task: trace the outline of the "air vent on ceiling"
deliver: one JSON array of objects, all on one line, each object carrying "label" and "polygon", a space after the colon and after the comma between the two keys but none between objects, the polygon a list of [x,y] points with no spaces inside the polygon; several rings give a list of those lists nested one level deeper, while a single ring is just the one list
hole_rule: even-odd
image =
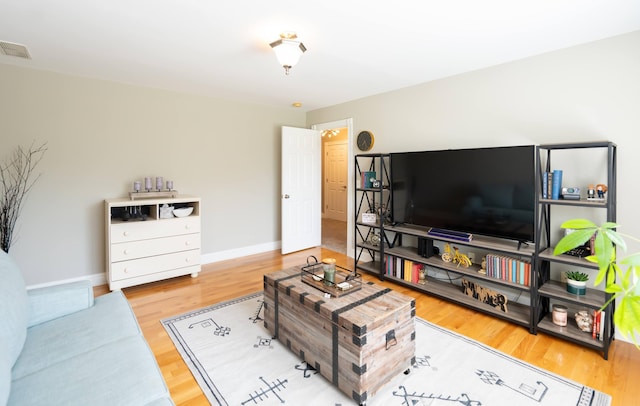
[{"label": "air vent on ceiling", "polygon": [[8,42],[4,41],[0,41],[0,55],[14,56],[26,59],[32,59],[26,47],[22,45]]}]

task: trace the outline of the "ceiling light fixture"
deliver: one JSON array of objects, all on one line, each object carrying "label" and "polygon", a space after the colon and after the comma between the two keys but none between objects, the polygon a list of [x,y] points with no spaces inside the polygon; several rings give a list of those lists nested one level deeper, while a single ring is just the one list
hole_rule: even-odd
[{"label": "ceiling light fixture", "polygon": [[270,45],[273,49],[280,64],[284,67],[286,76],[289,74],[289,70],[298,63],[301,55],[306,51],[306,47],[301,42],[296,40],[297,36],[295,32],[286,32],[281,34],[280,35],[280,39],[271,43]]},{"label": "ceiling light fixture", "polygon": [[323,137],[328,136],[326,137],[330,138],[333,136],[337,136],[340,132],[340,130],[338,129],[331,129],[329,130],[324,130],[321,132],[321,136]]}]

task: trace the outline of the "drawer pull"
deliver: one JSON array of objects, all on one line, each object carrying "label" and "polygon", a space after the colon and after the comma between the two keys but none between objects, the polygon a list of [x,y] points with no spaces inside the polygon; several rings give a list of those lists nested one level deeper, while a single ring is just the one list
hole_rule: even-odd
[{"label": "drawer pull", "polygon": [[185,244],[185,246],[189,246],[190,245],[190,241],[186,241]]},{"label": "drawer pull", "polygon": [[128,268],[124,268],[123,272],[126,273],[128,273]]},{"label": "drawer pull", "polygon": [[189,263],[190,262],[190,258],[186,258],[185,261],[185,262]]},{"label": "drawer pull", "polygon": [[129,232],[128,231],[124,231],[123,234],[123,236],[128,236],[129,234]]},{"label": "drawer pull", "polygon": [[126,250],[123,250],[123,254],[128,255],[129,253],[128,249],[124,249]]}]

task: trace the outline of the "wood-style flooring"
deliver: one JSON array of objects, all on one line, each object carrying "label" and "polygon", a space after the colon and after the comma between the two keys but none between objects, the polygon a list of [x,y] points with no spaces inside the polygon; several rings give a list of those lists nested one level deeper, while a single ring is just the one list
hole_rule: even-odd
[{"label": "wood-style flooring", "polygon": [[[340,265],[352,270],[353,260],[341,254],[320,248],[315,248],[284,256],[277,251],[204,265],[198,278],[187,276],[125,289],[123,291],[130,302],[140,324],[144,335],[155,355],[175,403],[180,406],[209,404],[160,323],[161,319],[261,290],[265,273],[304,263],[310,254],[320,259],[327,256],[335,257]],[[445,301],[440,300],[388,282],[381,282],[374,276],[364,275],[365,280],[370,280],[395,289],[416,299],[417,316],[479,341],[527,362],[609,394],[613,396],[613,406],[626,406],[640,404],[640,350],[631,344],[616,340],[611,347],[608,361],[604,360],[601,353],[544,334],[532,335],[524,328]],[[96,295],[105,293],[109,290],[104,286],[95,288]]]}]

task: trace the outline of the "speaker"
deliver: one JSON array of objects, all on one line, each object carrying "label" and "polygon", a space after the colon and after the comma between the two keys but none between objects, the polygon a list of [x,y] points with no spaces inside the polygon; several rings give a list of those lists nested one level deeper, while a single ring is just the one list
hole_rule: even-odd
[{"label": "speaker", "polygon": [[424,238],[418,238],[418,255],[422,256],[423,257],[428,258],[434,255],[435,255],[434,244],[433,246],[433,241],[432,239]]}]

